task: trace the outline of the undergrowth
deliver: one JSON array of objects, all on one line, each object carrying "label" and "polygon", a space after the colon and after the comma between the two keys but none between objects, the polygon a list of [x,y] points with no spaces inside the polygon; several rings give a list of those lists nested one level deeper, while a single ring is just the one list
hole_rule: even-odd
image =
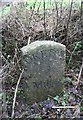
[{"label": "undergrowth", "polygon": [[[70,118],[75,117],[80,117],[83,112],[82,101],[83,98],[82,93],[82,87],[83,83],[82,78],[83,78],[82,74],[83,64],[83,17],[83,6],[81,1],[81,6],[79,9],[73,8],[73,4],[72,2],[68,8],[63,8],[62,5],[59,8],[57,3],[54,3],[56,4],[51,7],[53,8],[47,9],[45,7],[45,2],[43,5],[43,11],[40,10],[41,6],[40,6],[35,10],[35,2],[34,6],[29,9],[24,7],[22,4],[16,5],[12,5],[11,10],[9,14],[3,17],[2,26],[0,30],[0,35],[2,39],[2,43],[0,43],[0,47],[2,48],[2,52],[1,56],[2,62],[2,66],[0,72],[1,77],[3,85],[2,87],[4,92],[0,94],[0,99],[3,95],[3,112],[2,117],[11,117],[12,112],[12,108],[14,99],[14,95],[16,88],[17,83],[22,70],[21,59],[21,53],[20,49],[24,46],[31,43],[32,42],[38,40],[50,40],[58,42],[64,44],[66,47],[66,68],[64,73],[65,75],[64,83],[65,87],[64,90],[63,97],[58,96],[52,97],[53,96],[48,96],[50,103],[49,102],[36,104],[29,109],[29,106],[27,106],[25,101],[25,97],[23,93],[22,84],[20,83],[18,89],[14,109],[15,109],[13,117],[17,117],[22,118],[20,117],[35,118],[50,118],[54,117],[57,118],[61,118],[68,117],[68,114]],[[65,109],[61,108],[56,109],[57,104],[59,106],[57,107],[63,106],[77,106],[75,105],[79,106],[73,110],[73,108],[71,108],[72,110],[66,107]],[[46,108],[45,104],[52,106]],[[81,110],[80,115],[79,114],[79,109]],[[6,93],[6,98],[4,97],[5,95]]]}]

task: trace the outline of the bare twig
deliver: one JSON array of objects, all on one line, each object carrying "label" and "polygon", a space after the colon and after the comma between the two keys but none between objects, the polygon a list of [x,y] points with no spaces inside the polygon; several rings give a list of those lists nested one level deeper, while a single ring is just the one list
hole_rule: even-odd
[{"label": "bare twig", "polygon": [[60,4],[60,20],[62,16],[62,11],[63,7],[62,9],[63,4],[63,0],[62,0]]},{"label": "bare twig", "polygon": [[[16,66],[19,62],[21,59],[20,57],[18,61],[16,62],[18,63],[15,63],[14,67],[12,63],[11,65],[12,65],[11,71],[10,69],[8,73],[7,74],[6,72],[3,78],[4,80],[8,74],[9,75],[13,70],[14,70]],[[8,66],[7,68],[9,68],[9,67],[10,64],[6,65]],[[4,65],[4,67],[5,67],[5,66]]]},{"label": "bare twig", "polygon": [[[1,54],[1,61],[3,59],[5,61],[6,64],[9,64],[8,60],[5,57],[3,54]],[[2,65],[0,67],[2,66]],[[1,64],[2,64],[2,63]]]},{"label": "bare twig", "polygon": [[19,84],[23,74],[24,70],[25,69],[23,69],[18,80],[15,91],[14,96],[12,109],[12,114],[11,116],[13,119],[14,115],[14,110],[16,101],[16,97],[18,89]]},{"label": "bare twig", "polygon": [[34,15],[35,8],[37,1],[38,0],[34,0],[36,1],[34,2],[32,11],[31,15],[29,19],[29,23],[28,27],[29,27],[32,19],[33,13]]},{"label": "bare twig", "polygon": [[65,42],[67,39],[68,29],[71,16],[72,8],[73,4],[73,0],[71,2],[69,14],[67,23],[66,27],[65,36]]},{"label": "bare twig", "polygon": [[17,40],[16,42],[15,53],[13,59],[13,63],[16,58],[17,60]]},{"label": "bare twig", "polygon": [[41,4],[42,0],[41,0],[37,9],[37,13],[39,13],[39,11]]},{"label": "bare twig", "polygon": [[56,1],[56,0],[55,1],[56,13],[57,20],[56,29],[57,31],[58,22],[59,18],[58,9],[58,5]]},{"label": "bare twig", "polygon": [[24,26],[21,20],[21,19],[18,18],[18,21],[16,18],[16,22],[20,25],[22,31],[23,37],[25,37]]},{"label": "bare twig", "polygon": [[56,109],[65,109],[68,108],[66,109],[70,108],[73,109],[77,107],[75,106],[54,106],[51,108]]},{"label": "bare twig", "polygon": [[82,23],[82,19],[83,9],[83,1],[81,0],[81,4],[80,15],[80,20]]},{"label": "bare twig", "polygon": [[79,42],[78,41],[74,49],[71,54],[70,58],[68,62],[68,66],[69,65],[72,59],[72,57],[74,53],[78,46]]},{"label": "bare twig", "polygon": [[83,57],[82,59],[82,64],[80,68],[80,72],[79,72],[77,84],[78,83],[79,85],[80,81],[80,80],[83,68]]},{"label": "bare twig", "polygon": [[31,36],[29,36],[27,45],[29,45],[30,44]]},{"label": "bare twig", "polygon": [[45,0],[43,0],[44,13],[44,22],[43,27],[44,25],[44,36],[45,34],[44,38],[46,35],[46,19],[45,8],[46,10],[45,5]]}]

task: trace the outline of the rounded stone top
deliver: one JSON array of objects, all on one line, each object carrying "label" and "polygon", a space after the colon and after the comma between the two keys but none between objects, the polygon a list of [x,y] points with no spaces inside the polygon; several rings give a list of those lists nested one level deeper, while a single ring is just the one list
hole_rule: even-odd
[{"label": "rounded stone top", "polygon": [[38,41],[32,42],[32,43],[21,48],[21,50],[24,56],[25,54],[26,56],[27,52],[34,50],[39,47],[39,48],[42,47],[47,47],[51,46],[54,47],[65,50],[65,45],[63,45],[63,44],[52,41],[48,40],[50,41],[42,40],[44,41]]}]

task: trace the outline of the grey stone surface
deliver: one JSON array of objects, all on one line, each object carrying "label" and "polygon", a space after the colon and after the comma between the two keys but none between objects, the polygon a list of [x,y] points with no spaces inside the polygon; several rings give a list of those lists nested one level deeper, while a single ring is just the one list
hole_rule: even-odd
[{"label": "grey stone surface", "polygon": [[63,80],[65,64],[65,46],[59,43],[57,43],[53,41],[37,41],[35,42],[34,42],[29,45],[25,46],[22,49],[21,47],[22,55],[22,62],[24,70],[24,75],[25,81],[24,79],[23,84],[25,95],[27,99],[28,104],[32,104],[32,103],[44,100],[48,98],[48,95],[54,96],[60,94],[62,92],[63,88]]}]

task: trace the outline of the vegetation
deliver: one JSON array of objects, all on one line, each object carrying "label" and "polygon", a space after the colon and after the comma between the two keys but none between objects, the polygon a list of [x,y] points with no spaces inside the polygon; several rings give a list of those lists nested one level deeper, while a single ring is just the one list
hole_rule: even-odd
[{"label": "vegetation", "polygon": [[[15,118],[33,118],[37,119],[60,118],[75,118],[82,117],[83,112],[82,101],[83,97],[82,92],[83,80],[82,82],[83,76],[82,72],[83,68],[83,54],[82,56],[83,48],[83,4],[82,0],[78,8],[73,6],[75,6],[73,2],[70,3],[69,6],[65,7],[62,2],[59,4],[56,2],[55,4],[51,4],[48,2],[51,7],[47,8],[46,9],[46,4],[44,0],[41,7],[41,4],[37,2],[32,3],[31,2],[29,7],[28,8],[23,4],[7,6],[5,6],[4,10],[5,15],[3,15],[2,22],[2,29],[0,25],[0,39],[2,39],[2,42],[0,42],[0,46],[2,49],[1,60],[2,58],[2,66],[0,72],[1,79],[3,84],[3,93],[0,94],[0,100],[2,96],[3,98],[3,111],[2,117]],[[66,45],[66,65],[64,83],[65,87],[64,88],[64,92],[59,96],[55,96],[55,97],[48,95],[48,100],[42,101],[38,103],[33,103],[33,105],[29,107],[26,103],[26,100],[24,94],[21,81],[23,81],[22,75],[23,71],[21,63],[21,53],[20,49],[25,45],[29,44],[34,41],[36,41],[37,40],[50,40],[58,42],[63,44]],[[1,12],[2,8],[0,11],[1,16]],[[37,3],[37,7],[35,7],[36,5]]]},{"label": "vegetation", "polygon": [[[57,2],[59,6],[61,3],[63,6],[64,7],[68,7],[71,3],[72,0],[56,0],[58,1],[52,0],[45,0],[45,3],[46,9],[53,7],[53,3],[54,5],[56,1]],[[34,5],[36,10],[37,8],[37,7],[41,6],[40,9],[43,9],[43,0],[27,0],[29,1],[25,0],[24,6],[28,8],[29,10],[30,7],[34,7]],[[0,8],[0,16],[2,16],[2,14],[5,15],[10,11],[10,5],[4,5],[4,7],[2,8]],[[81,0],[73,0],[74,2],[74,6],[72,7],[76,8],[79,8],[80,6]],[[62,4],[62,3],[63,3],[64,4]]]}]

